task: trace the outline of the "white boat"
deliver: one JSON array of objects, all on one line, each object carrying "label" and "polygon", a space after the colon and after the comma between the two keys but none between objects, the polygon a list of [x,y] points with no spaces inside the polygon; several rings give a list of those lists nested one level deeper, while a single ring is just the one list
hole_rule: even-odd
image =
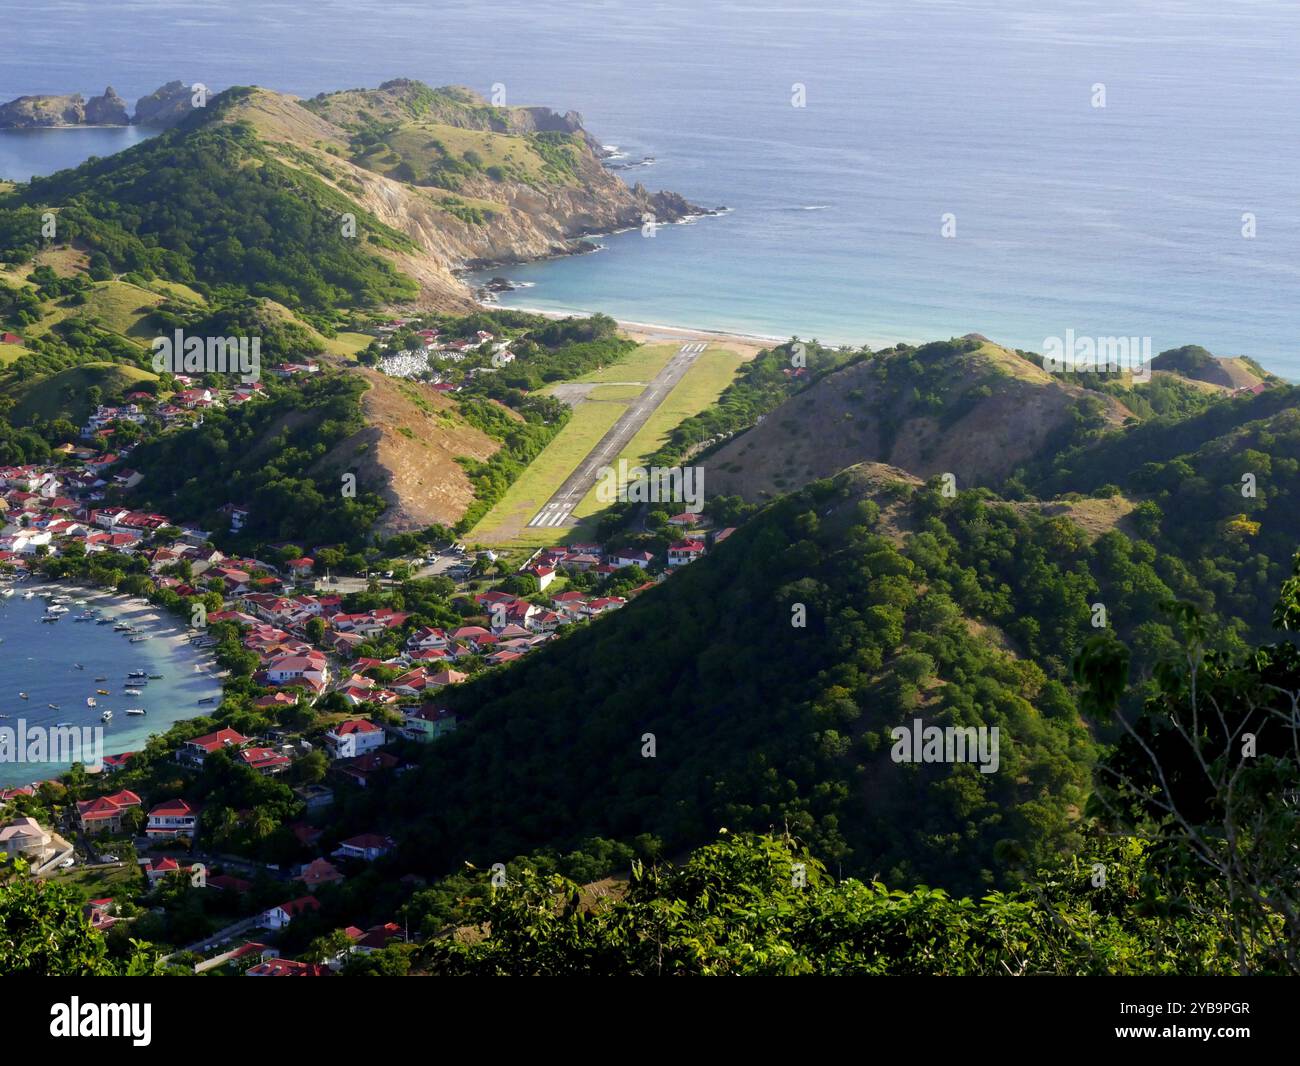
[{"label": "white boat", "polygon": [[125,688],[122,694],[126,696],[138,696],[142,695],[141,690],[134,688]]},{"label": "white boat", "polygon": [[97,706],[97,700],[93,697],[89,697],[85,700],[88,707],[93,707]]},{"label": "white boat", "polygon": [[137,635],[129,638],[131,643],[137,643],[151,639],[150,635]]},{"label": "white boat", "polygon": [[7,598],[14,596],[15,590],[9,587],[4,587],[0,592],[0,596]]},{"label": "white boat", "polygon": [[28,590],[30,591],[25,592],[23,598],[26,599],[32,599],[36,595],[34,591]]},{"label": "white boat", "polygon": [[110,721],[113,716],[113,712],[110,710],[104,710],[101,715],[101,721],[106,722]]},{"label": "white boat", "polygon": [[125,714],[129,716],[142,716],[147,713],[145,709],[141,708],[129,708],[125,710]]}]

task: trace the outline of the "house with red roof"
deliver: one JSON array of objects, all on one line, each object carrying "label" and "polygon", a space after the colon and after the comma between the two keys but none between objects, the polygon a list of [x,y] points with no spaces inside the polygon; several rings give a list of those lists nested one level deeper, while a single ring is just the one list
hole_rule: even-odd
[{"label": "house with red roof", "polygon": [[142,807],[142,800],[138,795],[128,790],[123,790],[116,793],[76,803],[81,830],[88,835],[107,833],[117,834],[122,831],[122,819],[128,810]]},{"label": "house with red roof", "polygon": [[386,742],[386,735],[381,727],[366,719],[354,719],[338,724],[325,734],[325,741],[335,759],[354,758],[376,750]]},{"label": "house with red roof", "polygon": [[278,930],[287,927],[296,918],[306,914],[319,911],[320,903],[314,896],[306,895],[271,908],[264,912],[262,916],[263,925],[271,929]]},{"label": "house with red roof", "polygon": [[338,776],[362,788],[368,787],[369,783],[378,775],[386,771],[396,769],[400,764],[400,760],[389,752],[380,750],[352,759],[336,761],[332,771]]},{"label": "house with red roof", "polygon": [[243,736],[233,729],[225,727],[215,732],[191,739],[185,742],[177,752],[178,760],[198,766],[202,765],[207,756],[215,751],[225,748],[237,750],[249,743],[249,738]]},{"label": "house with red roof", "polygon": [[147,879],[151,885],[155,884],[160,880],[169,875],[176,874],[186,871],[189,867],[183,867],[174,859],[169,856],[156,859],[143,860],[142,865]]},{"label": "house with red roof", "polygon": [[393,921],[374,926],[364,932],[352,926],[347,931],[354,941],[353,951],[359,954],[369,954],[382,949],[392,942],[404,942],[403,928]]},{"label": "house with red roof", "polygon": [[292,762],[291,758],[269,747],[251,747],[243,750],[239,753],[239,759],[255,771],[264,776],[271,776],[282,772],[290,766]]},{"label": "house with red roof", "polygon": [[668,549],[668,563],[669,567],[684,565],[694,561],[702,556],[705,552],[705,545],[699,540],[688,540],[671,544]]},{"label": "house with red roof", "polygon": [[149,813],[145,833],[151,838],[165,839],[179,837],[193,838],[197,831],[198,812],[183,799],[175,799],[157,805]]},{"label": "house with red roof", "polygon": [[345,878],[341,871],[326,859],[319,858],[303,866],[297,879],[309,889],[314,890],[324,884],[333,884],[342,882]]},{"label": "house with red roof", "polygon": [[331,976],[328,966],[280,958],[265,959],[265,960],[247,969],[243,975],[247,976]]}]

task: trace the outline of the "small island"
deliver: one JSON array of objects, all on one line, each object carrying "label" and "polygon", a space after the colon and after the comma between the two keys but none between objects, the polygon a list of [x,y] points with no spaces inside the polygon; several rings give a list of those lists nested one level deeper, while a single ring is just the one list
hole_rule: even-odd
[{"label": "small island", "polygon": [[175,125],[191,110],[192,88],[179,80],[173,80],[138,100],[133,115],[126,101],[110,85],[99,95],[86,99],[80,94],[21,96],[0,106],[0,129],[27,129],[90,126],[119,126],[136,125],[165,129]]}]

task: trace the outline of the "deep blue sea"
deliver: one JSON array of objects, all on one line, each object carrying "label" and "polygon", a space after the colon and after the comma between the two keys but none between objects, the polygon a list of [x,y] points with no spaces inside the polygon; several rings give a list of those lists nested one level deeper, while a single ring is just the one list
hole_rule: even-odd
[{"label": "deep blue sea", "polygon": [[[578,109],[600,141],[657,162],[628,176],[733,212],[691,225],[609,238],[602,253],[519,269],[534,286],[511,295],[521,305],[606,311],[627,319],[876,344],[981,332],[1003,343],[1035,349],[1063,334],[1149,336],[1155,350],[1199,342],[1218,354],[1248,354],[1288,377],[1300,378],[1295,310],[1300,300],[1300,5],[1246,0],[880,0],[738,2],[637,0],[555,4],[421,0],[236,0],[210,5],[178,0],[46,0],[6,4],[0,99],[36,92],[100,92],[108,82],[131,101],[173,77],[215,88],[250,82],[305,95],[402,76],[506,91],[506,101]],[[0,137],[0,171],[21,178],[126,144],[134,130]],[[941,237],[943,215],[955,216],[956,236]],[[1254,239],[1241,235],[1245,213],[1255,217]],[[794,85],[803,85],[807,106],[791,106]],[[1095,85],[1104,85],[1106,107],[1093,107]]]},{"label": "deep blue sea", "polygon": [[[115,632],[112,625],[73,622],[73,617],[88,608],[72,606],[57,624],[40,623],[47,602],[43,598],[23,599],[21,592],[9,598],[0,598],[0,716],[0,726],[17,730],[19,719],[26,719],[28,729],[68,722],[77,727],[101,725],[100,716],[103,710],[113,710],[113,719],[103,726],[104,755],[141,748],[151,733],[163,733],[175,722],[213,709],[197,703],[201,697],[220,697],[220,684],[212,670],[201,665],[212,656],[168,638],[166,631],[178,632],[179,622],[142,602],[87,593],[67,592],[69,599],[85,598],[100,616],[123,621],[154,635],[150,640],[132,644],[124,633]],[[67,765],[0,761],[0,787],[43,780],[68,770]],[[140,696],[125,696],[128,672],[142,669],[162,677],[139,686]],[[126,708],[145,708],[146,716],[125,716]],[[98,702],[94,709],[85,705],[88,696]]]}]

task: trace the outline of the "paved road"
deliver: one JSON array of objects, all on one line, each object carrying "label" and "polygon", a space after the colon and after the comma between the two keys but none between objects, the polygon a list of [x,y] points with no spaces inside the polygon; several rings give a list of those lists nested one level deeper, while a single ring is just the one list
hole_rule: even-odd
[{"label": "paved road", "polygon": [[613,465],[619,455],[706,348],[706,342],[692,342],[683,345],[638,397],[634,400],[550,499],[528,523],[528,527],[560,527],[571,520],[572,511],[596,483],[602,467]]}]

